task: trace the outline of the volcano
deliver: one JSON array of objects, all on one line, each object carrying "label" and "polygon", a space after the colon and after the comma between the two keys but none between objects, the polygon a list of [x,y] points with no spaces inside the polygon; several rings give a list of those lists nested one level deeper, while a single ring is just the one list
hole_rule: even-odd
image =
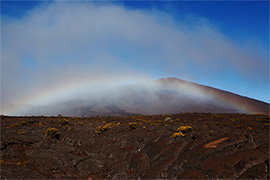
[{"label": "volcano", "polygon": [[257,114],[269,114],[269,104],[258,100],[238,95],[237,94],[225,91],[211,87],[202,85],[182,80],[175,78],[163,78],[156,81],[166,86],[186,87],[187,90],[195,89],[205,96],[210,100],[207,102],[202,102],[198,103],[194,102],[189,102],[190,106],[190,112],[205,112],[208,110],[213,113],[229,113],[236,112],[240,113]]},{"label": "volcano", "polygon": [[84,94],[83,96],[69,99],[64,101],[42,106],[38,106],[30,105],[20,112],[20,115],[54,115],[61,114],[65,116],[94,116],[98,115],[107,116],[147,115],[162,114],[173,114],[189,112],[208,113],[235,113],[258,114],[269,114],[269,104],[267,103],[218,89],[175,78],[164,78],[146,83],[127,85],[113,89],[103,90],[102,93],[96,94]]}]

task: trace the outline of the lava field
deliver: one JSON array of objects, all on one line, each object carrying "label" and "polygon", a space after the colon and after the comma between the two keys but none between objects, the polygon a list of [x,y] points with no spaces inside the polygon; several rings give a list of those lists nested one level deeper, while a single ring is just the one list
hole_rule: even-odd
[{"label": "lava field", "polygon": [[41,116],[21,117],[1,116],[1,179],[123,179],[243,179],[269,179],[269,115],[223,114],[199,113],[184,113],[173,115],[134,116],[103,117],[99,116],[93,117],[46,117]]}]

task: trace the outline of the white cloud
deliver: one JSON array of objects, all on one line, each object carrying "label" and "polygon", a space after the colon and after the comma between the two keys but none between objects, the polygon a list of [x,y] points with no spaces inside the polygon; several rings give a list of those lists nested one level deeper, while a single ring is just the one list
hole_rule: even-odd
[{"label": "white cloud", "polygon": [[[2,85],[1,89],[2,105],[6,105],[12,102],[16,102],[17,97],[36,92],[48,86],[54,86],[60,82],[75,79],[86,78],[90,75],[94,75],[101,71],[111,74],[136,75],[141,73],[147,75],[153,76],[152,72],[158,69],[166,74],[168,69],[173,72],[179,72],[174,76],[190,77],[188,76],[199,77],[204,76],[202,72],[209,71],[205,77],[214,75],[216,71],[226,71],[227,66],[240,73],[241,77],[268,80],[268,71],[267,58],[257,54],[238,45],[232,40],[221,33],[217,27],[206,20],[198,17],[194,17],[188,20],[178,22],[169,15],[165,13],[153,10],[152,11],[132,10],[119,6],[109,4],[102,6],[96,4],[82,3],[67,3],[59,2],[38,7],[30,12],[24,17],[20,19],[8,20],[3,19],[2,26],[2,53],[1,57],[2,69]],[[23,66],[23,59],[31,57],[35,63],[36,71]],[[200,66],[201,70],[194,73],[193,69],[187,69],[193,65]]]}]

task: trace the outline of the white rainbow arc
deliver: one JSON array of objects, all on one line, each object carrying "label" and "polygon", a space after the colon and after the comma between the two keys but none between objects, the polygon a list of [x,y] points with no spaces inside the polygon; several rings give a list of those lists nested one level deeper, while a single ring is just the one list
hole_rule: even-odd
[{"label": "white rainbow arc", "polygon": [[143,77],[125,76],[117,76],[119,77],[114,77],[98,78],[94,80],[92,79],[86,79],[78,81],[71,81],[60,84],[60,85],[45,89],[36,94],[20,99],[18,104],[24,104],[21,106],[12,106],[5,108],[3,113],[9,115],[17,114],[22,111],[26,107],[23,105],[41,105],[48,104],[56,100],[60,101],[60,100],[80,93],[85,92],[92,93],[97,93],[98,91],[102,91],[102,89],[108,90],[108,88],[112,88],[121,86],[122,85],[126,85],[140,83],[145,83],[151,81],[152,81],[152,79]]},{"label": "white rainbow arc", "polygon": [[[57,100],[66,99],[64,98],[70,97],[83,92],[93,93],[97,93],[98,91],[102,91],[102,89],[108,90],[108,88],[118,87],[122,85],[134,84],[139,83],[144,83],[149,85],[154,81],[150,78],[129,76],[118,76],[120,77],[102,78],[98,78],[94,80],[85,79],[78,81],[72,81],[63,83],[60,85],[49,88],[38,93],[38,94],[27,97],[21,100],[19,104],[32,105],[37,105],[48,104]],[[238,109],[243,112],[252,113],[252,110],[246,105],[241,102],[231,99],[227,99],[221,96],[212,93],[208,93],[204,95],[214,97],[229,105]],[[20,114],[25,108],[25,106],[12,106],[5,109],[3,113],[9,115]],[[200,95],[199,90],[193,87],[189,87],[188,91],[195,94]],[[178,86],[172,86],[172,88],[178,88]]]}]

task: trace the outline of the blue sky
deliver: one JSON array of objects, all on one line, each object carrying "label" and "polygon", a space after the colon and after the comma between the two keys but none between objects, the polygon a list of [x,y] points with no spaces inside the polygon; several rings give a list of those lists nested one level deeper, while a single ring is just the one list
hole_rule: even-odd
[{"label": "blue sky", "polygon": [[37,93],[45,88],[44,82],[53,87],[60,82],[78,78],[84,78],[94,73],[105,71],[107,75],[112,76],[117,74],[139,76],[155,79],[166,77],[175,77],[233,92],[245,96],[269,102],[269,2],[265,1],[194,1],[190,2],[186,1],[125,1],[103,2],[84,2],[14,1],[9,2],[1,1],[2,36],[1,47],[2,52],[1,63],[1,85],[2,106],[18,102],[21,97]]},{"label": "blue sky", "polygon": [[176,18],[180,18],[187,15],[192,14],[198,16],[204,17],[215,23],[220,27],[222,32],[230,36],[241,40],[248,37],[259,37],[267,47],[269,43],[267,37],[269,37],[269,2],[265,1],[223,1],[219,2],[215,1],[194,1],[188,2],[188,1],[152,2],[143,2],[139,3],[136,1],[130,2],[126,1],[128,2],[120,3],[128,7],[137,9],[138,8],[143,8],[145,9],[154,7],[163,11],[173,14]]}]

